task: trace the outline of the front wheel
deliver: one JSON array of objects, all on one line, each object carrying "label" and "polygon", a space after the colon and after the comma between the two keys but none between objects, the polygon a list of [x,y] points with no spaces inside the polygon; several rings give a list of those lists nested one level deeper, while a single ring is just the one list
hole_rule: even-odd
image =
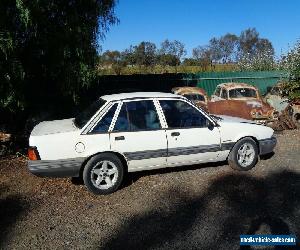
[{"label": "front wheel", "polygon": [[228,160],[230,167],[236,170],[245,171],[252,169],[256,164],[258,159],[258,148],[256,143],[252,138],[248,137],[246,137],[237,142],[232,149],[229,155]]},{"label": "front wheel", "polygon": [[84,169],[83,173],[83,177],[84,183],[88,189],[88,190],[97,195],[103,195],[112,193],[116,191],[119,187],[123,179],[123,175],[124,173],[122,164],[120,160],[116,155],[108,153],[104,153],[95,156],[90,159],[87,163]]}]

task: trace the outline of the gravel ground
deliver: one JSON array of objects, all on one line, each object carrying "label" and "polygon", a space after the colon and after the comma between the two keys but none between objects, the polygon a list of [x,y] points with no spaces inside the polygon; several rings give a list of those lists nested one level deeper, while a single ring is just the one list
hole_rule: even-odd
[{"label": "gravel ground", "polygon": [[273,156],[269,159],[261,160],[253,170],[246,172],[240,172],[230,169],[226,163],[209,164],[130,174],[121,190],[109,196],[92,196],[83,185],[75,184],[69,179],[52,179],[35,177],[27,171],[25,158],[9,157],[0,159],[0,248],[5,249],[84,249],[190,249],[239,249],[239,234],[294,234],[300,239],[300,130],[284,131],[278,135],[278,145]]}]

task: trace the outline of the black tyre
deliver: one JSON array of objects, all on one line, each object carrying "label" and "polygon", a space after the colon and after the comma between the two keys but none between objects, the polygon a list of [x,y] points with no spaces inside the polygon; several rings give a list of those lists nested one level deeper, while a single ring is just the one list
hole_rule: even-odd
[{"label": "black tyre", "polygon": [[248,137],[247,137],[240,140],[235,144],[230,153],[228,157],[228,162],[231,168],[236,169],[234,170],[246,171],[252,169],[256,164],[258,160],[258,148],[256,143],[252,138]]},{"label": "black tyre", "polygon": [[104,195],[112,193],[116,191],[119,187],[122,182],[124,173],[124,169],[122,163],[119,158],[115,155],[110,153],[105,153],[94,156],[87,163],[84,169],[83,174],[83,180],[85,184],[89,191],[97,195]]}]

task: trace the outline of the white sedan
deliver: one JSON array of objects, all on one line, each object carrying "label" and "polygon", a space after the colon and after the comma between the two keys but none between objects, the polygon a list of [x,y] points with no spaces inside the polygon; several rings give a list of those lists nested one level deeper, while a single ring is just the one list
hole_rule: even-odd
[{"label": "white sedan", "polygon": [[125,173],[130,172],[202,163],[228,160],[230,167],[239,170],[248,170],[254,167],[258,159],[258,156],[272,152],[276,144],[276,139],[271,128],[255,124],[250,121],[237,118],[222,116],[217,117],[209,115],[182,96],[166,93],[151,93],[137,92],[102,96],[87,109],[74,119],[70,119],[42,122],[33,129],[29,141],[29,158],[28,165],[30,172],[38,176],[63,177],[82,177],[87,188],[95,194],[108,194],[117,190],[122,182]]}]

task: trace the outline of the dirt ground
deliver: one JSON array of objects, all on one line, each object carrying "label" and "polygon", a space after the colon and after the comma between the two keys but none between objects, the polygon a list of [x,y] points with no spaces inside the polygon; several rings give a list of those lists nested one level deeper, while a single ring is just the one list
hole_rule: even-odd
[{"label": "dirt ground", "polygon": [[25,158],[13,156],[0,159],[0,249],[87,249],[239,249],[239,234],[294,234],[300,240],[300,129],[278,133],[278,145],[273,156],[268,159],[261,160],[253,170],[246,172],[233,171],[226,163],[210,164],[131,174],[125,182],[121,190],[109,196],[94,196],[88,192],[84,185],[75,184],[69,179],[51,179],[35,177],[28,172]]}]

